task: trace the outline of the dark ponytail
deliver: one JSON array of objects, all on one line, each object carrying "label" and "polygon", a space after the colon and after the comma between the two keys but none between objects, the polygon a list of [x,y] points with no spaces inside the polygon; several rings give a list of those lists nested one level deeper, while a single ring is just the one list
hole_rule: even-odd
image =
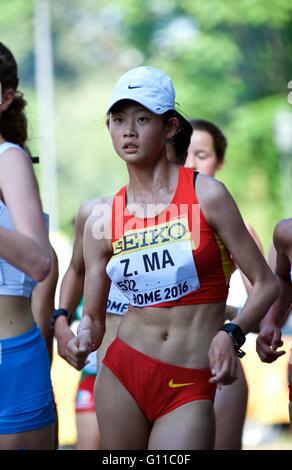
[{"label": "dark ponytail", "polygon": [[4,44],[0,42],[0,80],[2,88],[2,96],[7,89],[12,89],[16,92],[14,100],[7,109],[0,114],[0,132],[4,139],[13,143],[17,144],[24,149],[30,156],[30,151],[26,145],[27,137],[27,119],[24,112],[25,107],[27,103],[24,99],[22,92],[16,91],[19,83],[17,64],[11,52]]},{"label": "dark ponytail", "polygon": [[185,161],[187,157],[188,147],[189,147],[193,129],[191,125],[181,114],[174,110],[170,110],[163,115],[166,122],[172,117],[176,117],[179,122],[179,127],[176,133],[169,141],[169,143],[172,147],[174,152],[175,158],[175,163],[179,165],[184,165]]}]

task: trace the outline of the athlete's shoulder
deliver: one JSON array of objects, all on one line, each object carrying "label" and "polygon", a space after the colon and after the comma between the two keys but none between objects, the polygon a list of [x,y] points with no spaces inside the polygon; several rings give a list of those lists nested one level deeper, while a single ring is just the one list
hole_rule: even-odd
[{"label": "athlete's shoulder", "polygon": [[292,218],[288,219],[284,219],[277,223],[276,227],[275,227],[273,239],[274,239],[274,243],[276,248],[280,248],[285,250],[287,248],[291,249],[292,243]]},{"label": "athlete's shoulder", "polygon": [[107,205],[103,208],[101,206],[94,208],[89,217],[87,218],[84,229],[84,242],[88,247],[92,247],[93,250],[98,249],[99,252],[110,253],[112,252],[111,237],[112,233],[111,222],[111,211]]},{"label": "athlete's shoulder", "polygon": [[1,144],[0,154],[1,158],[8,158],[12,156],[10,155],[16,155],[20,156],[21,155],[25,155],[29,160],[29,157],[27,153],[23,148],[18,145],[11,142],[4,142]]},{"label": "athlete's shoulder", "polygon": [[203,198],[204,202],[208,205],[212,205],[219,202],[219,201],[223,201],[229,197],[230,195],[224,184],[214,178],[198,173],[196,180],[196,191],[201,198]]},{"label": "athlete's shoulder", "polygon": [[16,147],[9,147],[2,152],[0,152],[0,164],[3,169],[5,168],[9,169],[10,167],[15,170],[15,165],[19,165],[21,163],[20,162],[25,165],[30,165],[28,166],[32,167],[32,164],[31,159],[26,151],[22,148],[18,146]]},{"label": "athlete's shoulder", "polygon": [[84,225],[86,221],[90,216],[95,214],[100,211],[100,209],[111,205],[113,197],[114,196],[110,196],[106,197],[100,197],[89,200],[86,201],[82,203],[78,211],[76,218],[76,224],[79,225]]}]

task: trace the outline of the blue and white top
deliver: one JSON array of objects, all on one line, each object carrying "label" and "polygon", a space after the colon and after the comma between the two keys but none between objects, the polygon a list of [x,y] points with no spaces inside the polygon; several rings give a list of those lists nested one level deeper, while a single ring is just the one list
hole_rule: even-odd
[{"label": "blue and white top", "polygon": [[[0,257],[0,295],[13,296],[30,297],[33,289],[36,285],[36,281],[26,274],[15,267],[4,259]],[[8,209],[4,202],[0,200],[0,226],[9,230],[15,231],[15,227],[14,225]],[[0,144],[0,154],[11,148],[16,148],[22,150],[18,145],[8,142]],[[46,223],[48,224],[48,215],[44,214]]]}]

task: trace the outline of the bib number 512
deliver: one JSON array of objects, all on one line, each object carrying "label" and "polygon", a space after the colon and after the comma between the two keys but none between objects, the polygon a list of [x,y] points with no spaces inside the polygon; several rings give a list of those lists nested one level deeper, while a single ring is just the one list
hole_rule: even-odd
[{"label": "bib number 512", "polygon": [[125,280],[117,283],[117,284],[122,291],[127,292],[125,291],[130,291],[137,292],[138,290],[136,287],[136,281],[132,280]]}]

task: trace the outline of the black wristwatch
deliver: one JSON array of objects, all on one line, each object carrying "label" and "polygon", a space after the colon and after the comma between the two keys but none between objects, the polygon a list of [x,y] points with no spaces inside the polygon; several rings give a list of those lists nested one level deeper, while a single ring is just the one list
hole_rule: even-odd
[{"label": "black wristwatch", "polygon": [[227,323],[223,325],[223,327],[218,331],[225,331],[230,337],[233,342],[234,347],[235,351],[235,354],[240,358],[244,357],[246,353],[240,349],[246,340],[246,336],[238,325],[234,323]]},{"label": "black wristwatch", "polygon": [[69,325],[70,325],[72,317],[69,311],[63,308],[58,308],[60,309],[54,309],[51,316],[51,321],[50,326],[52,330],[54,330],[56,319],[60,316],[64,316],[67,318]]}]

